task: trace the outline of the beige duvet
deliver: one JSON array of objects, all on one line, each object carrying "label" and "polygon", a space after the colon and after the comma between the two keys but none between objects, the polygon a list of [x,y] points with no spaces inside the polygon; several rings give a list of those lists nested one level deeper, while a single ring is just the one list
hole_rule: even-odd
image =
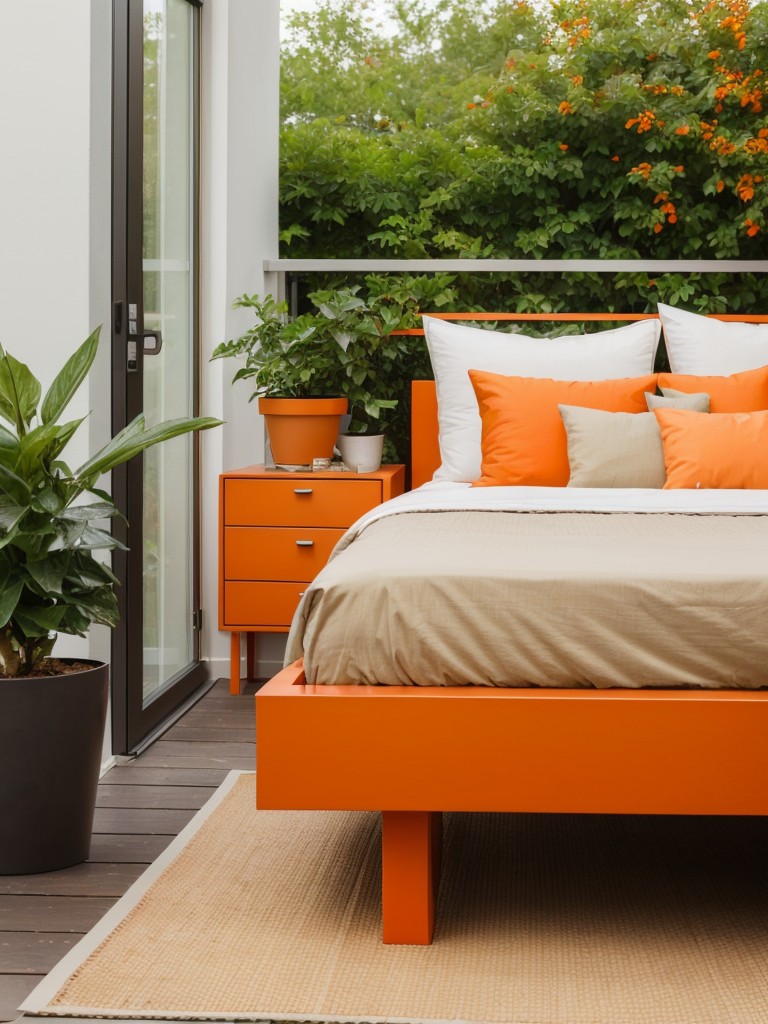
[{"label": "beige duvet", "polygon": [[303,656],[309,683],[521,686],[756,687],[768,685],[768,516],[716,514],[476,511],[464,510],[401,511],[350,533],[304,596],[289,638],[287,661]]}]

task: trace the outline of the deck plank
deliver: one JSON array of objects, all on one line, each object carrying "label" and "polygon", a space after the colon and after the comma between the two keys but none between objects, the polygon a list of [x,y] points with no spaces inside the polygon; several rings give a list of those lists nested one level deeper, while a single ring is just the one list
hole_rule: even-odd
[{"label": "deck plank", "polygon": [[193,757],[215,761],[222,761],[232,758],[246,757],[254,753],[255,739],[248,741],[236,742],[232,741],[208,742],[193,741],[166,737],[157,741],[142,758],[143,763],[147,763],[154,758],[161,757],[178,758]]},{"label": "deck plank", "polygon": [[16,1009],[27,997],[40,980],[40,976],[20,974],[0,974],[0,1020],[6,1020],[16,1015]]},{"label": "deck plank", "polygon": [[168,768],[148,767],[142,759],[131,764],[112,768],[102,781],[101,786],[140,785],[144,787],[161,786],[172,786],[180,789],[186,787],[203,787],[218,788],[227,776],[229,768],[188,768],[172,767]]},{"label": "deck plank", "polygon": [[199,741],[209,742],[214,741],[225,743],[234,742],[253,743],[255,731],[255,718],[252,712],[250,716],[251,722],[241,727],[216,727],[209,729],[204,726],[184,726],[180,724],[174,735],[175,739],[194,742]]},{"label": "deck plank", "polygon": [[216,791],[216,787],[169,786],[123,785],[113,786],[105,782],[98,789],[97,806],[103,808],[190,809],[199,810],[203,805]]},{"label": "deck plank", "polygon": [[44,976],[80,939],[81,935],[77,933],[38,933],[26,931],[12,932],[3,932],[0,947],[0,980],[5,974],[20,975],[18,974]]},{"label": "deck plank", "polygon": [[93,836],[88,864],[113,863],[150,865],[165,850],[174,837],[170,835],[154,835],[103,834]]},{"label": "deck plank", "polygon": [[255,771],[255,744],[253,744],[251,753],[243,756],[215,756],[210,753],[155,753],[152,747],[144,756],[143,765],[156,768],[187,768],[194,769],[224,767],[228,770],[233,769],[244,771]]},{"label": "deck plank", "polygon": [[181,810],[177,809],[171,810],[163,808],[125,808],[97,807],[94,816],[93,833],[160,835],[177,835],[194,816],[195,810],[189,809]]},{"label": "deck plank", "polygon": [[10,931],[49,932],[68,932],[85,933],[97,922],[116,901],[114,898],[22,895],[3,895],[0,904],[0,932]]},{"label": "deck plank", "polygon": [[0,895],[73,896],[121,897],[126,890],[146,869],[145,864],[85,863],[60,871],[30,875],[0,876]]}]

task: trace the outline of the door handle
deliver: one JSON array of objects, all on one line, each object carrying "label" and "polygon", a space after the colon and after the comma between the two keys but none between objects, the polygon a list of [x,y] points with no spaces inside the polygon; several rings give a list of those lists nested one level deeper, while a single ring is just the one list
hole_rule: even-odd
[{"label": "door handle", "polygon": [[315,544],[313,540],[296,540],[296,545],[300,547],[311,547]]},{"label": "door handle", "polygon": [[163,344],[162,333],[158,330],[146,330],[142,332],[142,350],[144,355],[151,356],[159,354]]}]

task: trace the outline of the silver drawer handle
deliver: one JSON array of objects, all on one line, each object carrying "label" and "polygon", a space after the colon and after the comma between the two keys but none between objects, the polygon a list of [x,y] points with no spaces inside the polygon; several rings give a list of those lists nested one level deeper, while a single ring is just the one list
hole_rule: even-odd
[{"label": "silver drawer handle", "polygon": [[296,540],[296,545],[302,547],[311,547],[315,544],[313,540]]},{"label": "silver drawer handle", "polygon": [[309,495],[313,493],[313,488],[294,488],[294,493],[297,495]]}]

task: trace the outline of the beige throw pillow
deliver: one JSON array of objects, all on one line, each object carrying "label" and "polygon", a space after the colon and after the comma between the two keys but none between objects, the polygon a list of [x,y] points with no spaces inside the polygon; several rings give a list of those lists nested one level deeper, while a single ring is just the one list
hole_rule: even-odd
[{"label": "beige throw pillow", "polygon": [[662,388],[663,397],[646,392],[646,401],[650,412],[657,408],[671,408],[710,413],[710,396],[706,393],[687,393],[669,388]]},{"label": "beige throw pillow", "polygon": [[559,409],[566,430],[570,473],[569,486],[580,487],[631,488],[663,488],[666,479],[662,441],[656,418],[651,412],[643,413],[610,412],[575,406],[560,405]]}]

